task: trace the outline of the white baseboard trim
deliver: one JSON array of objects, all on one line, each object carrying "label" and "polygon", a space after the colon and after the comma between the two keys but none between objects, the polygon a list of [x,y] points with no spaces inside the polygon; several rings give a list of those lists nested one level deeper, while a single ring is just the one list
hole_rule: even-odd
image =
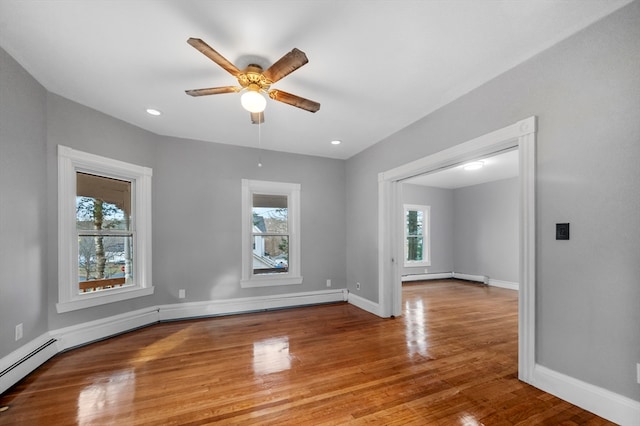
[{"label": "white baseboard trim", "polygon": [[488,277],[480,275],[475,275],[459,273],[453,272],[452,275],[453,278],[464,280],[482,282],[480,283],[488,284]]},{"label": "white baseboard trim", "polygon": [[20,380],[52,357],[58,353],[55,342],[51,337],[49,333],[45,333],[34,340],[28,342],[6,356],[0,359],[0,395]]},{"label": "white baseboard trim", "polygon": [[380,317],[384,317],[379,303],[376,303],[357,295],[353,293],[349,292],[348,295],[348,303],[352,304],[357,307]]},{"label": "white baseboard trim", "polygon": [[534,367],[532,385],[584,409],[594,413],[608,420],[623,426],[635,426],[640,425],[640,402],[563,374],[537,364]]},{"label": "white baseboard trim", "polygon": [[200,317],[234,314],[309,305],[347,301],[347,289],[336,289],[310,292],[257,297],[198,302],[164,305],[159,307],[159,320],[164,321]]},{"label": "white baseboard trim", "polygon": [[418,281],[429,280],[448,279],[453,277],[453,272],[448,272],[446,273],[438,273],[418,274],[414,274],[406,275],[402,276],[402,282]]},{"label": "white baseboard trim", "polygon": [[74,325],[51,331],[48,333],[56,340],[56,344],[59,352],[99,340],[142,327],[158,322],[158,307],[154,307],[142,309],[135,311]]},{"label": "white baseboard trim", "polygon": [[488,283],[489,286],[491,286],[519,291],[519,283],[499,280],[489,278]]}]

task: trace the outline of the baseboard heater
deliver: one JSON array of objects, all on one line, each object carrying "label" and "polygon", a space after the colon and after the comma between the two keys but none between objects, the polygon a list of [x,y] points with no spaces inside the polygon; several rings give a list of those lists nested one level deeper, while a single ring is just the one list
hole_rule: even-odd
[{"label": "baseboard heater", "polygon": [[480,282],[486,285],[490,284],[489,283],[489,277],[481,275],[474,275],[457,273],[453,272],[452,274],[452,278],[470,281]]},{"label": "baseboard heater", "polygon": [[464,274],[453,272],[448,272],[446,273],[436,273],[418,274],[406,275],[402,277],[402,282],[415,281],[429,280],[448,279],[453,278],[463,280],[479,282],[488,285],[489,283],[489,277],[481,275],[476,275]]},{"label": "baseboard heater", "polygon": [[0,378],[8,374],[30,360],[37,356],[41,352],[56,342],[56,339],[51,339],[46,342],[40,346],[18,360],[0,372]]}]

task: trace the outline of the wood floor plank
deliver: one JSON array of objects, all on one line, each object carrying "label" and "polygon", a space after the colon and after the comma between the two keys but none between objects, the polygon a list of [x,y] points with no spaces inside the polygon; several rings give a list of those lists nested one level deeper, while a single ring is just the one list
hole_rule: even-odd
[{"label": "wood floor plank", "polygon": [[77,425],[100,424],[137,425],[267,424],[300,425],[376,424],[391,425],[503,425],[574,424],[611,425],[609,422],[517,380],[517,292],[451,280],[407,284],[403,290],[403,317],[385,320],[345,303],[232,316],[162,323],[59,354],[0,396],[0,405],[10,408],[0,414],[0,425]]}]

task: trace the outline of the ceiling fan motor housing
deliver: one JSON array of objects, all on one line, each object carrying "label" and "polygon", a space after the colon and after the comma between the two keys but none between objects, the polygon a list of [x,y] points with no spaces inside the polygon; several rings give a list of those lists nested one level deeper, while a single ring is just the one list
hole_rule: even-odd
[{"label": "ceiling fan motor housing", "polygon": [[242,73],[237,76],[238,83],[244,88],[248,88],[250,90],[260,91],[261,90],[266,92],[273,83],[262,74],[262,68],[258,65],[254,64],[250,64]]}]

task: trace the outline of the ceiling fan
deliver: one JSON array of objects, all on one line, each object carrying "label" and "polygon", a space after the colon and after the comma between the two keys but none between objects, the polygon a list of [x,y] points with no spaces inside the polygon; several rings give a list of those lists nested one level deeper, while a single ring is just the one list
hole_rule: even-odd
[{"label": "ceiling fan", "polygon": [[210,59],[236,78],[240,86],[226,86],[188,90],[184,91],[191,96],[199,96],[243,92],[241,99],[242,106],[251,113],[251,120],[253,124],[264,123],[264,110],[266,106],[266,100],[262,93],[267,94],[270,98],[314,113],[320,109],[320,103],[277,89],[270,89],[271,85],[307,63],[308,59],[305,53],[296,48],[286,54],[264,72],[260,65],[250,64],[242,71],[202,40],[197,38],[189,38],[187,42]]}]

